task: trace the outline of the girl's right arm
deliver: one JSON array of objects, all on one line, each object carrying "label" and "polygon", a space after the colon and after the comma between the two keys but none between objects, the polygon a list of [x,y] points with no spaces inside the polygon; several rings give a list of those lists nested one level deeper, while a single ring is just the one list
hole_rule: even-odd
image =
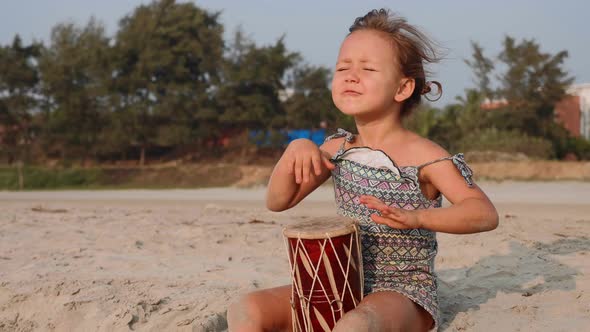
[{"label": "girl's right arm", "polygon": [[305,197],[328,179],[334,166],[329,160],[330,156],[337,150],[337,140],[331,140],[325,143],[319,148],[312,141],[305,139],[298,139],[291,142],[276,165],[271,175],[267,190],[266,205],[269,210],[277,212],[288,209],[296,205]]}]

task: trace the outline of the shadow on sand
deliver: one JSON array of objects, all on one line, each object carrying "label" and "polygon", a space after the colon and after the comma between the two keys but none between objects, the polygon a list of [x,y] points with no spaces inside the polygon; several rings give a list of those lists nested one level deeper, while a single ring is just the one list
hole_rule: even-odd
[{"label": "shadow on sand", "polygon": [[[577,252],[590,252],[590,240],[586,237],[568,237],[549,243],[534,242],[531,246],[526,246],[516,242],[510,242],[510,252],[505,255],[494,255],[483,258],[471,266],[466,268],[441,270],[438,272],[439,280],[439,292],[441,319],[441,330],[446,329],[458,314],[473,309],[479,309],[480,305],[497,296],[498,293],[518,293],[524,296],[530,296],[540,292],[552,290],[571,290],[576,289],[575,276],[581,272],[561,263],[551,256],[560,255],[566,255]],[[537,283],[533,281],[540,278],[544,279],[542,283]],[[528,265],[525,273],[520,266]],[[523,286],[529,282],[535,286],[529,287]],[[491,287],[481,286],[491,284]],[[495,280],[490,283],[490,279]]]}]

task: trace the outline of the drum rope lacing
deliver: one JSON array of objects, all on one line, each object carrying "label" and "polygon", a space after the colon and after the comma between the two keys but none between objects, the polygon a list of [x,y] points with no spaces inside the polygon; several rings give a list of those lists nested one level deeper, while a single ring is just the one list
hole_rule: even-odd
[{"label": "drum rope lacing", "polygon": [[[288,238],[284,238],[285,247],[290,257],[293,261],[291,263],[292,266],[291,275],[292,280],[297,280],[297,283],[292,282],[292,292],[295,291],[299,297],[305,316],[304,322],[306,330],[310,330],[311,319],[309,309],[314,286],[318,280],[318,271],[323,260],[325,267],[328,271],[327,275],[335,298],[331,300],[322,282],[318,282],[324,295],[329,302],[332,309],[332,320],[336,322],[335,312],[339,312],[341,319],[343,315],[342,308],[343,301],[346,296],[346,288],[349,291],[355,307],[357,306],[359,301],[356,299],[348,278],[351,264],[354,269],[360,272],[361,296],[361,300],[364,293],[364,280],[361,251],[359,237],[359,231],[357,225],[353,224],[354,229],[353,236],[350,237],[349,247],[344,246],[348,259],[345,272],[344,267],[337,253],[334,245],[329,234],[326,231],[325,238],[321,244],[320,257],[315,267],[310,266],[311,258],[301,239],[300,233],[297,236],[297,241],[295,249],[289,250]],[[342,292],[343,296],[340,300],[340,294],[335,284],[331,265],[325,251],[327,241],[331,246],[335,257],[342,272],[344,272],[344,282]],[[303,293],[302,285],[298,266],[295,262],[299,254],[301,261],[308,273],[312,278],[312,283],[307,297]],[[356,243],[357,257],[360,259],[359,266],[355,266],[351,250],[353,247],[353,239]],[[324,319],[314,307],[316,317],[320,320]],[[291,304],[293,311],[296,307],[291,298]],[[334,309],[334,303],[337,303],[337,309]],[[302,248],[301,252],[298,248]],[[298,326],[300,330],[302,326]]]}]

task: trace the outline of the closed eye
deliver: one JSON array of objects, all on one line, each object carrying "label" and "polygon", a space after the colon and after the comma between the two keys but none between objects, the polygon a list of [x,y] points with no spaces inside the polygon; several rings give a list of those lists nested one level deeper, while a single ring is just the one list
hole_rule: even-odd
[{"label": "closed eye", "polygon": [[378,71],[376,69],[370,68],[363,68],[363,70],[368,71]]},{"label": "closed eye", "polygon": [[338,68],[337,71],[340,71],[338,72],[348,70],[348,68]]}]

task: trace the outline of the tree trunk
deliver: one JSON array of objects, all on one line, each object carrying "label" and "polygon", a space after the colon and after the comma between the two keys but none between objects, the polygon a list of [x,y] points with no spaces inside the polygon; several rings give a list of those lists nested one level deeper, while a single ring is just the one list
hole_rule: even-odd
[{"label": "tree trunk", "polygon": [[17,167],[19,186],[19,190],[23,190],[24,188],[24,183],[23,168],[23,164],[22,160],[19,160],[17,163]]},{"label": "tree trunk", "polygon": [[141,147],[140,159],[139,163],[142,168],[145,164],[145,157],[146,147],[147,146],[143,145]]}]

